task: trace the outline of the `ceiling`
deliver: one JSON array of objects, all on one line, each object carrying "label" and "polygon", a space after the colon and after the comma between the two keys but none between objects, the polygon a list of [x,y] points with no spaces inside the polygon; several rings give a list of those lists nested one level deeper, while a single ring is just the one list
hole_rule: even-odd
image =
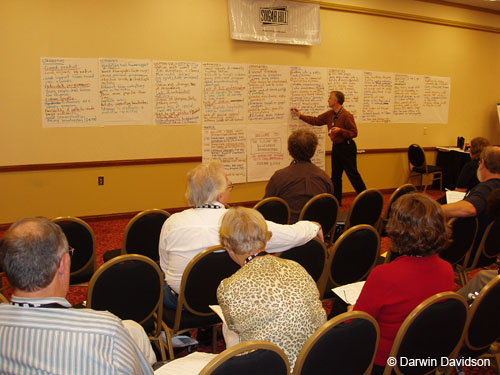
[{"label": "ceiling", "polygon": [[500,0],[444,0],[440,1],[434,1],[443,4],[448,3],[452,3],[460,5],[463,5],[468,8],[481,8],[485,10],[491,10],[496,13],[500,13]]}]

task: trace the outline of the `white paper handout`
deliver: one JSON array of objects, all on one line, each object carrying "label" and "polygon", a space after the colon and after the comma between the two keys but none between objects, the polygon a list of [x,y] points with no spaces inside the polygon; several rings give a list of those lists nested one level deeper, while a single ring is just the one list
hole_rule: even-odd
[{"label": "white paper handout", "polygon": [[332,289],[332,291],[340,297],[346,303],[354,306],[358,298],[365,283],[365,281],[361,281],[359,282],[353,283],[345,285]]},{"label": "white paper handout", "polygon": [[216,354],[201,352],[195,352],[186,356],[169,362],[158,369],[153,373],[156,375],[197,375],[211,360],[217,356]]},{"label": "white paper handout", "polygon": [[453,191],[450,190],[446,191],[446,199],[447,203],[452,203],[460,201],[464,198],[466,193],[465,192]]}]

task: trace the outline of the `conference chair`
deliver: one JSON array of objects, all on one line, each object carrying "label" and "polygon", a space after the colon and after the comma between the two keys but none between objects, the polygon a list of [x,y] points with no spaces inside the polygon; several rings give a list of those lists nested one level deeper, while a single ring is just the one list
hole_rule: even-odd
[{"label": "conference chair", "polygon": [[183,273],[178,298],[177,308],[175,310],[164,307],[163,312],[163,326],[166,333],[168,348],[170,359],[174,358],[172,342],[172,337],[195,328],[213,326],[212,339],[213,350],[215,353],[216,337],[216,325],[221,323],[220,318],[210,309],[209,305],[218,305],[216,293],[218,287],[221,281],[230,276],[240,268],[229,256],[222,246],[218,245],[209,248],[196,255],[188,264]]},{"label": "conference chair", "polygon": [[150,341],[156,345],[160,352],[162,361],[166,359],[165,349],[161,339],[163,308],[163,286],[164,276],[158,265],[148,257],[136,254],[127,254],[116,257],[105,263],[95,272],[89,284],[87,299],[87,307],[97,310],[108,310],[123,320],[128,319],[133,320],[142,325],[148,335]]},{"label": "conference chair", "polygon": [[55,223],[60,226],[68,241],[69,246],[75,249],[71,258],[70,281],[70,285],[75,285],[85,283],[89,281],[96,269],[96,256],[95,239],[93,231],[89,225],[84,221],[75,217],[68,216],[64,217],[58,217],[51,220]]},{"label": "conference chair", "polygon": [[385,228],[390,217],[392,206],[396,201],[397,199],[406,194],[412,193],[417,191],[416,187],[411,184],[404,184],[397,188],[392,194],[388,202],[386,210],[380,222],[379,227],[379,232],[382,236],[386,235]]},{"label": "conference chair", "polygon": [[280,224],[289,224],[290,220],[290,207],[286,201],[279,197],[268,197],[258,202],[253,208],[260,212],[264,217],[267,220]]},{"label": "conference chair", "polygon": [[[434,373],[441,364],[442,358],[456,358],[462,339],[465,325],[467,321],[468,307],[464,298],[453,292],[443,292],[430,297],[421,303],[409,314],[400,327],[393,343],[389,356],[395,358],[394,362],[389,362],[384,369],[384,375],[395,373],[399,375],[408,374],[421,375]],[[426,359],[418,363],[407,359],[418,359]]]},{"label": "conference chair", "polygon": [[330,254],[327,266],[327,271],[329,274],[329,280],[335,287],[352,283],[359,281],[364,280],[375,265],[377,260],[380,248],[380,237],[377,231],[372,226],[365,224],[361,224],[350,228],[341,235],[336,241]]},{"label": "conference chair", "polygon": [[462,280],[462,272],[470,255],[476,237],[478,225],[478,221],[477,217],[470,217],[466,218],[451,218],[448,222],[452,229],[452,242],[447,249],[442,250],[439,254],[441,258],[449,262],[453,266],[461,281],[462,285],[464,285],[464,280]]},{"label": "conference chair", "polygon": [[408,183],[412,177],[420,176],[420,186],[424,186],[423,191],[425,192],[429,184],[427,183],[424,185],[423,177],[432,177],[432,181],[439,180],[440,186],[440,190],[442,190],[443,179],[442,174],[442,168],[437,166],[427,164],[424,150],[417,144],[413,144],[408,147],[408,155],[409,171]]},{"label": "conference chair", "polygon": [[380,220],[383,208],[384,200],[382,193],[376,189],[367,189],[360,193],[355,199],[347,212],[345,211],[341,211],[337,219],[337,224],[335,234],[338,238],[342,232],[356,225],[363,224],[367,224],[377,228]]},{"label": "conference chair", "polygon": [[324,237],[325,243],[327,247],[333,243],[334,229],[336,225],[338,211],[339,205],[337,199],[332,194],[326,193],[322,193],[313,197],[305,204],[300,213],[299,217],[299,221],[302,220],[316,221],[321,225]]},{"label": "conference chair", "polygon": [[256,341],[249,341],[238,344],[222,352],[209,362],[199,373],[199,375],[232,375],[236,374],[241,375],[290,375],[290,367],[288,359],[283,350],[273,343],[255,340]]},{"label": "conference chair", "polygon": [[380,335],[378,323],[374,318],[365,312],[353,311],[339,315],[323,324],[306,342],[298,355],[293,371],[293,375],[316,375],[339,374],[363,374],[367,375],[371,373]]},{"label": "conference chair", "polygon": [[479,246],[472,260],[470,257],[464,261],[465,266],[462,272],[462,282],[464,286],[467,279],[467,274],[476,268],[481,267],[485,267],[495,263],[500,253],[500,219],[496,219],[487,226]]},{"label": "conference chair", "polygon": [[[465,328],[463,345],[459,353],[459,357],[464,358],[476,358],[485,355],[492,344],[500,338],[500,276],[497,276],[488,283],[480,292],[470,307],[468,320]],[[497,367],[500,362],[500,353],[496,353],[496,357]]]},{"label": "conference chair", "polygon": [[126,254],[141,254],[150,258],[156,262],[159,262],[159,250],[158,252],[160,234],[164,223],[170,215],[167,211],[159,209],[150,209],[141,212],[134,216],[128,223],[124,231],[121,249],[108,250],[103,256],[104,263],[116,256]]},{"label": "conference chair", "polygon": [[319,289],[321,290],[319,285],[321,281],[326,280],[323,276],[325,273],[325,267],[327,259],[327,251],[324,243],[317,238],[314,238],[303,245],[295,247],[281,253],[280,257],[286,259],[295,261],[305,268],[317,284]]}]

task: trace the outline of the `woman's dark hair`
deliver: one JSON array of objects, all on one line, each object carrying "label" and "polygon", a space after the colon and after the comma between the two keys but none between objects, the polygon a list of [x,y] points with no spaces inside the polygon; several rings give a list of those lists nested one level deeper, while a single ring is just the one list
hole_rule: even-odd
[{"label": "woman's dark hair", "polygon": [[414,256],[429,256],[435,254],[448,247],[451,242],[451,230],[446,221],[446,217],[440,205],[427,195],[420,193],[412,193],[401,196],[392,206],[390,218],[386,230],[389,236],[392,240],[393,251],[397,252],[403,255]]},{"label": "woman's dark hair", "polygon": [[479,159],[482,152],[484,148],[490,145],[489,141],[485,138],[481,137],[476,137],[471,140],[471,146],[470,151],[472,160],[473,159]]}]

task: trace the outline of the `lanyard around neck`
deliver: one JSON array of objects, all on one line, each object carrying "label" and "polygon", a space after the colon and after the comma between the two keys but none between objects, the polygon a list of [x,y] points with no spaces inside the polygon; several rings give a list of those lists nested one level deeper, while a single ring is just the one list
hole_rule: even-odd
[{"label": "lanyard around neck", "polygon": [[244,264],[246,264],[250,261],[256,257],[263,256],[269,254],[265,251],[262,251],[256,254],[251,255],[246,258]]}]

